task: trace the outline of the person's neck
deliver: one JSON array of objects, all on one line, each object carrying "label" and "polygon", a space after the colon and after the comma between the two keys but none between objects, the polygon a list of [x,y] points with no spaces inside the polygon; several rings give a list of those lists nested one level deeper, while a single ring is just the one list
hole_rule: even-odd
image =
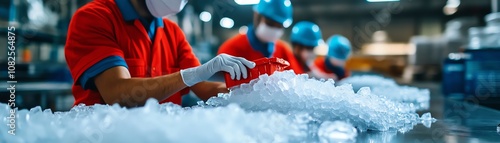
[{"label": "person's neck", "polygon": [[259,37],[258,38],[256,31],[257,33],[257,30],[255,26],[256,25],[251,25],[248,30],[247,33],[248,34],[253,37],[254,37],[255,40],[253,41],[255,41],[259,44],[265,44],[268,42],[265,42],[261,41]]},{"label": "person's neck", "polygon": [[145,0],[130,0],[131,3],[136,11],[139,15],[140,16],[147,19],[152,19],[154,18],[149,11],[145,2]]},{"label": "person's neck", "polygon": [[307,65],[307,61],[304,60],[304,58],[303,60],[299,54],[296,53],[298,52],[294,53],[294,56],[297,60],[304,71],[305,72],[309,72],[310,70],[309,66]]}]

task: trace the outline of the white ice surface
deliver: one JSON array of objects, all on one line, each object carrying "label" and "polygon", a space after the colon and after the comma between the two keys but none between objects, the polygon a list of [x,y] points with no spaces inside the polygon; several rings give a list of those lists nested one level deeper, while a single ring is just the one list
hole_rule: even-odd
[{"label": "white ice surface", "polygon": [[[155,100],[149,100],[145,107],[130,109],[122,108],[118,106],[99,105],[91,106],[78,106],[67,112],[57,112],[53,113],[49,110],[42,111],[39,107],[28,110],[17,110],[16,129],[15,136],[7,133],[8,128],[4,125],[0,126],[0,142],[19,143],[40,143],[59,142],[76,143],[99,142],[103,143],[134,142],[171,142],[182,143],[203,142],[224,143],[247,142],[293,142],[307,140],[307,115],[284,115],[272,111],[256,112],[246,112],[234,104],[223,107],[213,108],[185,108],[172,104],[160,104]],[[6,104],[0,104],[2,116],[9,112]],[[6,123],[5,117],[2,123]]]},{"label": "white ice surface", "polygon": [[406,103],[413,103],[417,110],[425,110],[429,108],[430,95],[430,91],[427,89],[421,89],[414,87],[397,85],[393,79],[385,78],[380,76],[372,75],[361,75],[359,76],[355,76],[346,78],[340,81],[336,85],[344,85],[348,84],[352,85],[354,90],[357,90],[363,87],[369,87],[374,94],[394,101]]},{"label": "white ice surface", "polygon": [[352,124],[361,131],[370,130],[384,131],[393,130],[397,130],[401,132],[405,132],[413,128],[415,124],[419,123],[419,117],[413,104],[407,104],[391,100],[382,96],[377,95],[371,92],[370,88],[366,87],[362,87],[359,91],[354,92],[350,84],[345,84],[337,87],[332,79],[326,81],[311,79],[306,75],[296,75],[291,71],[284,72],[275,72],[272,76],[265,75],[261,75],[258,80],[254,80],[248,84],[243,84],[235,88],[228,94],[219,94],[219,96],[209,99],[205,104],[211,106],[224,106],[231,103],[239,104],[242,108],[251,111],[263,111],[271,109],[285,114],[308,113],[314,118],[321,121],[342,120]]},{"label": "white ice surface", "polygon": [[[53,142],[86,143],[95,142],[99,143],[132,142],[174,142],[178,143],[205,142],[223,143],[248,142],[278,142],[355,142],[359,131],[364,131],[369,129],[378,131],[395,131],[405,132],[413,128],[414,124],[421,123],[428,126],[435,120],[430,114],[425,114],[419,117],[413,104],[407,104],[397,100],[392,100],[384,96],[377,95],[366,86],[355,93],[350,85],[335,86],[333,80],[325,81],[310,79],[305,75],[295,75],[290,71],[276,73],[271,76],[263,75],[260,79],[233,89],[229,94],[222,94],[193,108],[184,108],[170,103],[160,104],[155,100],[150,99],[144,107],[132,108],[128,109],[113,105],[77,106],[66,112],[54,112],[36,107],[29,110],[16,110],[15,117],[16,127],[15,136],[8,134],[10,118],[10,108],[5,104],[0,103],[0,120],[5,125],[0,126],[0,143],[44,143]],[[384,132],[371,136],[366,139],[378,138],[390,141],[389,137]]]}]

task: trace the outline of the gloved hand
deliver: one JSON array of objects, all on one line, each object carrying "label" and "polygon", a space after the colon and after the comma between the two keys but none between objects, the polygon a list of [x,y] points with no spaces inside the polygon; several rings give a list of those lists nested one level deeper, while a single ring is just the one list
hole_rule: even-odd
[{"label": "gloved hand", "polygon": [[242,78],[247,78],[247,67],[251,69],[255,67],[255,63],[240,57],[235,57],[225,54],[220,54],[201,66],[185,69],[180,71],[180,73],[184,82],[187,86],[191,86],[202,81],[206,80],[216,73],[220,71],[224,71],[230,74],[232,79],[240,80]]}]

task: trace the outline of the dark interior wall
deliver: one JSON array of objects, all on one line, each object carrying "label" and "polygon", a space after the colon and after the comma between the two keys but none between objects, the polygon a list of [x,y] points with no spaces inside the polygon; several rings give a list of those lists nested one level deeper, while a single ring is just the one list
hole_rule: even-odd
[{"label": "dark interior wall", "polygon": [[[423,26],[417,26],[427,22],[425,21],[419,21],[420,23],[417,22],[416,18],[410,18],[397,18],[393,19],[385,26],[381,26],[380,24],[373,26],[374,20],[369,18],[365,18],[359,19],[360,18],[348,19],[335,19],[319,18],[313,21],[318,24],[322,32],[323,39],[326,40],[331,36],[335,34],[339,34],[344,36],[354,42],[353,45],[358,44],[360,45],[371,42],[371,35],[376,31],[381,30],[385,30],[392,42],[408,42],[410,38],[414,35],[421,34],[417,28]],[[232,29],[217,28],[215,34],[221,38],[220,40],[224,41],[226,39],[237,33],[239,27],[236,27]],[[281,39],[288,41],[291,28],[287,28],[285,34]],[[437,29],[442,29],[438,27]]]},{"label": "dark interior wall", "polygon": [[331,19],[322,19],[316,20],[316,22],[320,27],[322,31],[323,39],[326,40],[331,36],[335,34],[339,34],[344,36],[350,39],[354,36],[353,27],[354,29],[354,23],[352,19],[341,19],[333,18]]},{"label": "dark interior wall", "polygon": [[[373,32],[380,30],[386,31],[391,42],[405,43],[409,42],[410,38],[415,35],[437,36],[442,34],[443,30],[445,29],[444,24],[439,17],[427,17],[423,18],[417,17],[398,17],[393,19],[384,26],[379,25],[377,26],[373,26],[374,19],[368,18],[353,18],[349,19],[345,18],[340,19],[334,18],[317,18],[317,20],[309,20],[318,24],[321,28],[323,39],[326,40],[331,36],[335,34],[343,35],[353,42],[353,46],[359,46],[371,42]],[[214,23],[215,27],[214,34],[220,38],[219,41],[224,41],[238,33],[238,25],[231,29],[227,29],[218,27],[218,23]],[[282,40],[288,41],[289,40],[291,28],[287,28]]]},{"label": "dark interior wall", "polygon": [[[443,21],[438,17],[429,17],[425,18],[411,17],[406,18],[397,18],[393,19],[386,26],[376,30],[366,30],[372,21],[369,19],[320,19],[314,21],[321,27],[323,39],[326,40],[331,36],[335,34],[340,34],[346,37],[358,48],[362,45],[371,42],[373,32],[380,30],[386,31],[391,42],[405,43],[409,42],[410,38],[415,35],[436,36],[442,35],[445,28],[445,21]],[[220,41],[223,41],[237,33],[239,26],[232,29],[216,28],[214,34],[220,38]],[[288,41],[289,40],[291,28],[287,28],[282,40]]]},{"label": "dark interior wall", "polygon": [[[378,30],[385,30],[388,34],[389,38],[394,42],[409,42],[410,38],[415,35],[437,36],[441,35],[446,28],[446,23],[453,19],[463,17],[474,17],[479,21],[479,26],[484,25],[483,18],[485,15],[491,12],[491,0],[462,0],[457,12],[452,15],[445,15],[442,10],[447,0],[401,0],[400,4],[390,3],[370,3],[365,0],[291,0],[294,7],[294,23],[304,20],[315,22],[320,26],[325,40],[330,36],[334,34],[342,34],[358,45],[360,45],[370,42],[372,33]],[[251,24],[253,12],[251,6],[243,6],[235,4],[233,0],[206,0],[202,3],[197,2],[193,3],[198,13],[202,11],[207,7],[214,7],[213,26],[215,35],[219,37],[219,41],[223,41],[237,33],[239,26]],[[219,20],[223,17],[228,17],[234,19],[236,25],[231,29],[224,29],[219,26]],[[288,40],[291,28],[286,29],[286,33],[281,39]],[[381,19],[379,15],[383,15]]]},{"label": "dark interior wall", "polygon": [[416,23],[415,18],[401,18],[399,19],[395,19],[390,22],[386,28],[385,26],[385,31],[387,31],[389,38],[394,42],[408,42],[409,39],[414,35],[420,34],[415,30],[417,24],[423,24],[421,23]]}]

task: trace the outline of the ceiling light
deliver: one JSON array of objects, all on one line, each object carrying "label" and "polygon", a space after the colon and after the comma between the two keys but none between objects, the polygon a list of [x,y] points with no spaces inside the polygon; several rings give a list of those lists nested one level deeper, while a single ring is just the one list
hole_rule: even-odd
[{"label": "ceiling light", "polygon": [[233,0],[239,5],[254,5],[259,3],[261,1],[259,0]]},{"label": "ceiling light", "polygon": [[200,20],[204,21],[202,22],[207,22],[211,20],[211,18],[212,18],[210,13],[206,11],[202,11],[204,12],[201,12],[199,16]]},{"label": "ceiling light", "polygon": [[396,2],[400,0],[398,0],[366,0],[369,2]]},{"label": "ceiling light", "polygon": [[221,19],[220,22],[221,27],[225,28],[229,28],[228,29],[233,27],[234,26],[234,22],[231,18],[225,17]]}]

